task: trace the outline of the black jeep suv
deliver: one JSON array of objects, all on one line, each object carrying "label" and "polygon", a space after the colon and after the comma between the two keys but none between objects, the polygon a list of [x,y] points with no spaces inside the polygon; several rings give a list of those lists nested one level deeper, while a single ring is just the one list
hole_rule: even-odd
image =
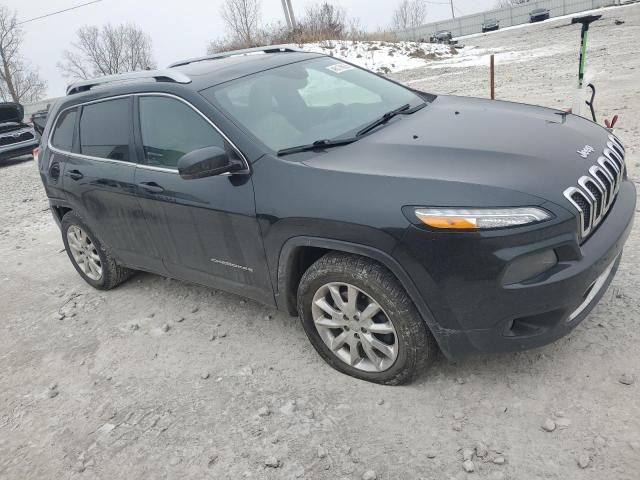
[{"label": "black jeep suv", "polygon": [[546,344],[570,332],[599,301],[616,272],[634,215],[636,195],[633,183],[626,179],[623,144],[605,129],[578,116],[537,106],[421,93],[331,57],[276,47],[217,55],[178,63],[166,70],[144,72],[77,83],[51,109],[39,156],[40,172],[70,260],[83,279],[98,289],[112,289],[137,269],[231,291],[298,316],[313,346],[331,366],[354,377],[394,385],[408,380],[432,361],[439,348],[449,359],[479,351],[515,351]]}]

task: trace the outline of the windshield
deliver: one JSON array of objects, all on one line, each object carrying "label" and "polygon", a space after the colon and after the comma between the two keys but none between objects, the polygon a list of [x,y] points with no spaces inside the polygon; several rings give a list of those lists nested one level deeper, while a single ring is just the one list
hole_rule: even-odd
[{"label": "windshield", "polygon": [[206,98],[227,113],[271,150],[277,151],[322,140],[332,140],[353,136],[362,128],[386,113],[407,104],[412,108],[423,104],[424,100],[408,89],[386,80],[371,73],[332,58],[317,58],[257,73],[201,91]]}]

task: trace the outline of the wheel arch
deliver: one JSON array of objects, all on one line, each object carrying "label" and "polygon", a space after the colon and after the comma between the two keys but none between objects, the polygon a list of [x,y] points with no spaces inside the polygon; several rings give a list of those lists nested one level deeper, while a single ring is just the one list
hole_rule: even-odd
[{"label": "wheel arch", "polygon": [[58,206],[56,205],[51,207],[53,211],[54,214],[60,222],[61,222],[63,218],[65,215],[74,210],[70,207],[62,206]]},{"label": "wheel arch", "polygon": [[65,215],[70,212],[74,210],[70,205],[63,201],[59,201],[58,199],[51,199],[50,197],[49,201],[50,209],[55,221],[59,228],[61,228],[62,220]]},{"label": "wheel arch", "polygon": [[305,236],[290,238],[282,247],[278,264],[276,301],[279,309],[287,312],[293,316],[297,316],[296,298],[298,285],[304,271],[316,260],[327,253],[334,251],[354,254],[368,258],[380,264],[389,270],[401,284],[418,310],[423,320],[431,331],[440,345],[442,330],[435,320],[434,316],[413,282],[402,266],[389,254],[373,247],[337,240]]}]

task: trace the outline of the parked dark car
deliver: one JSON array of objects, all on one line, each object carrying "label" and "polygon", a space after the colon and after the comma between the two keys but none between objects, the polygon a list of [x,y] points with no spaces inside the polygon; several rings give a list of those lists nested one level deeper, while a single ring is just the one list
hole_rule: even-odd
[{"label": "parked dark car", "polygon": [[530,23],[533,23],[542,21],[547,20],[550,18],[550,12],[548,9],[544,8],[540,8],[534,10],[530,12]]},{"label": "parked dark car", "polygon": [[14,158],[29,154],[31,154],[33,150],[39,143],[39,137],[32,127],[24,122],[24,111],[23,106],[17,103],[8,102],[4,103],[0,103],[0,161]]},{"label": "parked dark car", "polygon": [[313,346],[333,368],[359,378],[388,385],[406,382],[432,362],[439,349],[452,360],[474,352],[518,351],[547,344],[571,332],[600,300],[616,272],[635,215],[635,186],[627,177],[622,142],[605,129],[581,117],[543,107],[418,92],[336,58],[279,47],[220,54],[177,63],[168,69],[86,81],[70,86],[67,96],[52,106],[39,157],[40,173],[70,261],[83,279],[97,289],[111,289],[141,270],[226,290],[298,316]]},{"label": "parked dark car", "polygon": [[451,43],[453,37],[451,32],[450,31],[446,31],[442,30],[444,31],[439,31],[433,34],[430,38],[430,42],[433,43],[442,43],[447,44]]},{"label": "parked dark car", "polygon": [[482,26],[482,32],[484,33],[498,30],[500,27],[499,20],[495,19],[486,19]]},{"label": "parked dark car", "polygon": [[43,135],[42,134],[46,125],[46,122],[48,115],[49,104],[46,109],[40,110],[32,114],[31,118],[31,122],[34,128],[39,135]]}]

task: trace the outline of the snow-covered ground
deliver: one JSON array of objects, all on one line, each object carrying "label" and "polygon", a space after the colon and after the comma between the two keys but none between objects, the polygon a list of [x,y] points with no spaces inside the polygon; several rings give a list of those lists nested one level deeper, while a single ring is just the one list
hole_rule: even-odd
[{"label": "snow-covered ground", "polygon": [[489,65],[489,58],[491,54],[496,54],[496,63],[519,61],[525,61],[555,53],[560,53],[571,47],[567,45],[557,45],[538,48],[524,51],[520,50],[514,51],[508,47],[488,48],[480,48],[473,45],[459,45],[453,46],[447,45],[416,42],[394,42],[372,41],[361,42],[345,41],[328,41],[324,42],[296,45],[298,49],[330,55],[350,62],[378,73],[389,74],[419,68],[463,68]]},{"label": "snow-covered ground", "polygon": [[422,67],[429,63],[458,56],[457,50],[448,45],[419,42],[350,41],[346,40],[336,40],[296,45],[299,49],[310,52],[315,52],[333,56],[379,73],[393,73],[405,70]]}]

